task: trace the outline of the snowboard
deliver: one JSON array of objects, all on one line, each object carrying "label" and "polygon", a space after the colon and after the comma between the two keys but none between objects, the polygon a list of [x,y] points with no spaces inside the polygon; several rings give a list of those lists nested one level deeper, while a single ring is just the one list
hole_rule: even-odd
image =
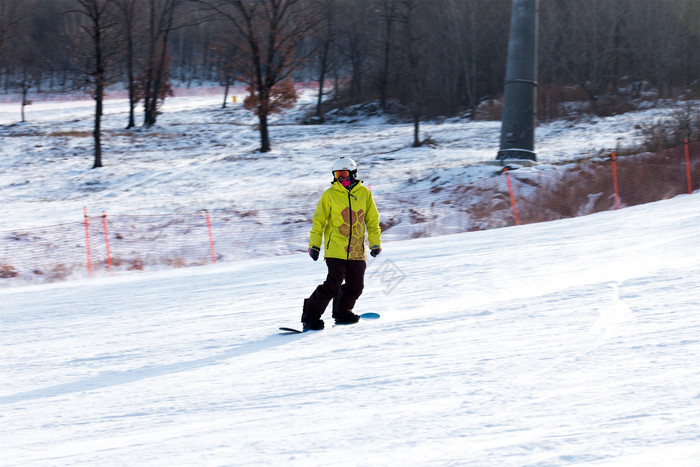
[{"label": "snowboard", "polygon": [[[313,331],[308,329],[299,329],[287,327],[280,327],[279,330],[282,331],[282,334],[300,334],[309,331]],[[369,313],[364,313],[359,315],[361,319],[368,320],[376,319],[380,318],[380,314],[372,312],[367,312]]]}]

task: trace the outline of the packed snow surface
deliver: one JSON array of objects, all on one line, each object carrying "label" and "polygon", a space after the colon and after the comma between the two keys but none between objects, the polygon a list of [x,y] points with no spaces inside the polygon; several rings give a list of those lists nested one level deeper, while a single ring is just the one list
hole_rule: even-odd
[{"label": "packed snow surface", "polygon": [[1,290],[0,464],[9,466],[118,465],[576,465],[693,466],[700,453],[700,196],[686,195],[654,204],[561,221],[385,244],[385,253],[368,262],[367,285],[355,311],[379,311],[382,319],[334,328],[328,316],[326,330],[295,335],[278,335],[278,326],[298,326],[301,302],[325,276],[325,266],[303,254],[178,270]]},{"label": "packed snow surface", "polygon": [[[381,319],[335,328],[327,315],[325,331],[281,336],[278,326],[298,326],[302,301],[325,276],[325,266],[303,254],[260,258],[193,268],[0,289],[0,466],[133,465],[244,465],[697,466],[700,455],[700,197],[698,193],[652,204],[568,220],[430,238],[386,242],[381,256],[369,260],[365,291],[355,310],[381,312]],[[260,157],[252,117],[239,107],[217,109],[218,98],[170,99],[156,129],[125,132],[124,101],[114,100],[107,105],[104,169],[90,170],[91,102],[32,104],[26,124],[17,124],[18,105],[0,104],[2,132],[0,231],[80,220],[84,205],[93,213],[159,213],[235,207],[247,209],[305,203],[316,198],[329,182],[327,170],[335,156],[348,155],[357,159],[367,183],[380,193],[458,182],[489,174],[485,167],[467,165],[496,157],[499,126],[496,122],[447,121],[423,126],[438,148],[410,148],[410,127],[380,119],[326,126],[295,126],[292,116],[280,116],[271,132],[273,152]],[[637,137],[633,122],[663,117],[665,110],[655,110],[581,123],[555,122],[538,128],[539,160],[552,163],[624,144]]]}]

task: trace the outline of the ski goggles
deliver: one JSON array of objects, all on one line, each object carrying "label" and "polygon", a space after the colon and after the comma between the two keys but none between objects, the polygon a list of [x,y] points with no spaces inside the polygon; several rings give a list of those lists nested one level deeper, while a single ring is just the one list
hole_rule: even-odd
[{"label": "ski goggles", "polygon": [[344,178],[345,179],[349,178],[351,174],[350,171],[346,170],[339,170],[334,172],[336,179]]}]

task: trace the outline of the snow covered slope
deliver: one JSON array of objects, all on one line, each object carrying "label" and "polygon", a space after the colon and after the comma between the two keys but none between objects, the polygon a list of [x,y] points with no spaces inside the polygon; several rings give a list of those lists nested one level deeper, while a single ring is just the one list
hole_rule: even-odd
[{"label": "snow covered slope", "polygon": [[380,311],[382,319],[300,335],[278,335],[278,325],[297,325],[302,301],[325,276],[325,267],[303,255],[268,258],[184,270],[0,290],[0,464],[7,466],[120,465],[404,465],[537,466],[574,465],[693,466],[700,457],[700,195],[696,194],[649,205],[562,221],[386,244],[384,254],[369,262],[367,286],[356,311]]},{"label": "snow covered slope", "polygon": [[[238,104],[221,110],[220,96],[182,97],[168,99],[156,127],[124,130],[129,115],[126,99],[106,100],[103,127],[103,169],[92,170],[94,101],[86,100],[67,102],[36,102],[27,108],[27,123],[17,123],[19,104],[0,104],[0,191],[4,199],[0,206],[0,232],[82,220],[84,205],[91,214],[106,211],[108,215],[190,213],[199,210],[256,210],[261,208],[297,206],[316,199],[328,184],[331,161],[342,155],[354,158],[359,163],[359,176],[378,194],[428,189],[438,185],[466,183],[473,180],[492,176],[500,167],[477,165],[484,160],[494,160],[498,151],[500,122],[459,119],[443,122],[427,122],[422,125],[422,137],[430,136],[438,147],[411,148],[413,127],[410,123],[392,124],[386,118],[374,117],[352,124],[320,125],[300,125],[300,116],[314,107],[314,93],[305,92],[297,108],[271,118],[272,152],[259,155],[259,133],[254,127],[257,118]],[[540,125],[537,130],[537,151],[542,170],[552,170],[550,164],[639,144],[642,138],[638,126],[673,116],[675,105],[659,103],[659,107],[627,114],[572,122],[562,120]]]}]

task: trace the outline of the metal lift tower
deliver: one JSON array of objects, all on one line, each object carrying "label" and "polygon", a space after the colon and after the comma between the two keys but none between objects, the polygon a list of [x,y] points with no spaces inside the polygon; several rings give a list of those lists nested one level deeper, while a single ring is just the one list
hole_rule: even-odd
[{"label": "metal lift tower", "polygon": [[534,137],[536,110],[536,86],[538,7],[539,0],[513,0],[512,7],[504,95],[500,149],[496,158],[504,165],[509,161],[536,161],[536,154],[534,150]]}]

